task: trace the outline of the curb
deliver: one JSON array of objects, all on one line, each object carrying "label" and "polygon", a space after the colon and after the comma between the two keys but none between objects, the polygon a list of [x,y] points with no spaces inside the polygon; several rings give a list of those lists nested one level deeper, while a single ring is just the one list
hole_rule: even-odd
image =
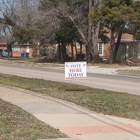
[{"label": "curb", "polygon": [[117,74],[119,73],[115,71],[117,70],[112,70],[114,71],[110,71],[112,72],[110,73]]},{"label": "curb", "polygon": [[58,138],[54,139],[36,139],[39,140],[80,140],[78,139],[66,138]]}]

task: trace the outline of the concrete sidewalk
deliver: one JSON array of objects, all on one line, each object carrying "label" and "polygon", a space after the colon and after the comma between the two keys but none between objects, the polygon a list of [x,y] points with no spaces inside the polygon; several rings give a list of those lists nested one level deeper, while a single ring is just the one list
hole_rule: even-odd
[{"label": "concrete sidewalk", "polygon": [[33,92],[22,89],[0,85],[0,98],[11,103],[20,107],[29,112],[39,119],[40,120],[54,127],[67,134],[70,138],[66,139],[56,139],[59,140],[140,140],[140,122],[134,120],[115,117],[101,114],[97,114],[97,113],[84,108],[73,103],[46,96]]}]

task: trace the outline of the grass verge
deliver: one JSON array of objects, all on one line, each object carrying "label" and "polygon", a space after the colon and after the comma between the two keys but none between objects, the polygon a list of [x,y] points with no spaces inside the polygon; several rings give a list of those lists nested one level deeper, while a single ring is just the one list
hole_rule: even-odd
[{"label": "grass verge", "polygon": [[117,70],[118,74],[125,75],[139,76],[140,76],[140,69],[136,69],[138,70]]},{"label": "grass verge", "polygon": [[57,130],[42,122],[37,119],[32,115],[30,114],[18,107],[2,100],[0,98],[0,140],[33,140],[49,138],[57,138],[66,137],[65,135],[61,133]]},{"label": "grass verge", "polygon": [[25,78],[17,76],[13,76],[4,74],[0,74],[0,83],[2,84],[23,88],[29,90],[35,91],[43,94],[58,98],[72,102],[73,102],[79,105],[87,108],[96,112],[110,115],[128,118],[139,120],[140,120],[140,96],[128,94],[126,93],[115,92],[101,89],[97,89],[84,86],[77,85],[66,83],[57,82],[42,80],[44,79]]}]

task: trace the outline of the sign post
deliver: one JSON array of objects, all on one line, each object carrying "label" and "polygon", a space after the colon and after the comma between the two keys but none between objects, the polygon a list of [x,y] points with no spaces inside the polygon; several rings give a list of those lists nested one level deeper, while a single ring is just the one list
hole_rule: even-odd
[{"label": "sign post", "polygon": [[86,79],[87,78],[86,71],[87,63],[85,62],[65,62],[65,80],[80,79]]}]

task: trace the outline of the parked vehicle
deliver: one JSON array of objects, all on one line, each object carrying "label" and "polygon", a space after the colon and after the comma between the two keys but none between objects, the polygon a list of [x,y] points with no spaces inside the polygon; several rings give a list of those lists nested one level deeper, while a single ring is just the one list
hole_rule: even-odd
[{"label": "parked vehicle", "polygon": [[8,57],[8,50],[0,49],[0,56],[3,57]]}]

